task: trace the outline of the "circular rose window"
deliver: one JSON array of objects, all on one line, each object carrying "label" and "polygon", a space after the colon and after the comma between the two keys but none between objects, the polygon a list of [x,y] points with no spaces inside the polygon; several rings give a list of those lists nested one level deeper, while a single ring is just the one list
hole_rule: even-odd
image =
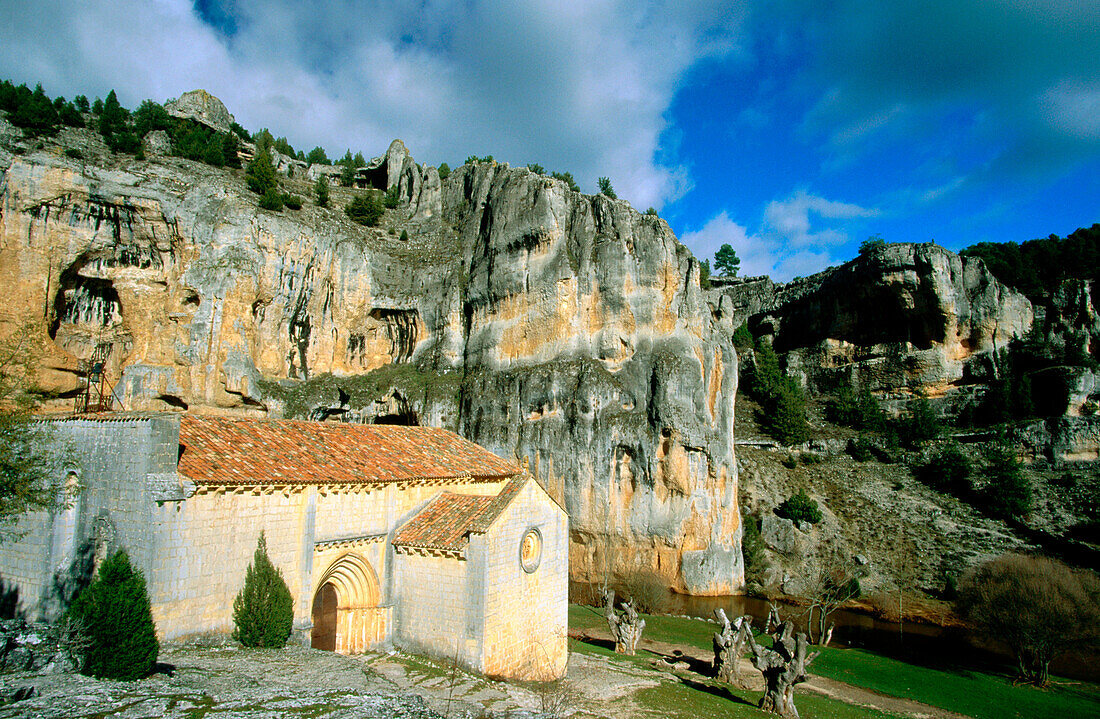
[{"label": "circular rose window", "polygon": [[531,528],[524,535],[521,541],[520,548],[520,562],[523,569],[528,573],[533,573],[538,567],[541,561],[542,545],[542,538],[538,528]]}]

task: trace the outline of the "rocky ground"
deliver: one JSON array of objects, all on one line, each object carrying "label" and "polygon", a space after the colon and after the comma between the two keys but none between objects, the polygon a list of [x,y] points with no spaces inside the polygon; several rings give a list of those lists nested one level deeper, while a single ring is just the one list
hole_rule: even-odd
[{"label": "rocky ground", "polygon": [[[247,650],[227,641],[163,646],[157,674],[138,682],[103,681],[72,673],[44,671],[0,673],[0,718],[29,717],[80,719],[141,719],[159,717],[174,719],[270,719],[289,717],[432,719],[443,717],[483,718],[506,717],[513,719],[568,716],[616,719],[654,716],[654,711],[634,698],[637,692],[670,683],[693,685],[709,667],[709,657],[691,647],[643,640],[639,654],[650,658],[648,667],[582,651],[572,652],[567,681],[547,685],[498,682],[452,669],[447,664],[396,652],[372,653],[351,657],[295,646],[280,650]],[[798,689],[901,716],[953,719],[959,716],[915,702],[882,696],[841,682],[815,677]],[[743,659],[741,672],[752,690],[762,689],[760,675]],[[584,637],[585,642],[610,642],[598,632]],[[32,687],[31,697],[12,702],[13,695]]]}]

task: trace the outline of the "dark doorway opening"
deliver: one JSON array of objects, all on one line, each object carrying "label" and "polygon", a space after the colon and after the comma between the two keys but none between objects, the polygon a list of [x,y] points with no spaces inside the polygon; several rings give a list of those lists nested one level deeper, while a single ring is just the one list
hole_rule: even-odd
[{"label": "dark doorway opening", "polygon": [[318,591],[314,599],[312,613],[313,628],[311,634],[311,648],[329,651],[335,651],[337,634],[337,592],[331,583],[326,582]]}]

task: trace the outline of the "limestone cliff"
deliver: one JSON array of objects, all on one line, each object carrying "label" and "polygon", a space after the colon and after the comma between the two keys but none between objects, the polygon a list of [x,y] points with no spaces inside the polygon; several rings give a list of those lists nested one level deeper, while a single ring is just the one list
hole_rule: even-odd
[{"label": "limestone cliff", "polygon": [[[241,174],[167,156],[143,161],[109,153],[95,134],[69,128],[42,146],[19,138],[0,120],[0,275],[7,294],[3,319],[9,328],[35,319],[43,325],[37,340],[48,353],[42,378],[58,409],[68,406],[79,385],[78,365],[100,342],[112,342],[108,371],[126,408],[420,423],[449,426],[505,457],[527,458],[535,475],[570,512],[572,578],[584,581],[652,574],[678,590],[703,594],[730,593],[743,584],[733,427],[737,366],[728,316],[711,308],[699,287],[698,264],[661,219],[636,213],[626,202],[572,192],[563,182],[496,162],[463,166],[441,182],[436,169],[417,165],[399,140],[358,174],[363,187],[398,188],[401,201],[375,229],[354,225],[341,210],[358,190],[333,187],[331,209],[307,203],[300,211],[260,211]],[[281,180],[286,189],[311,197],[307,180],[324,172],[296,172]]]},{"label": "limestone cliff", "polygon": [[998,282],[979,259],[963,257],[930,243],[919,244],[894,244],[874,249],[841,266],[787,285],[773,285],[763,277],[729,285],[722,289],[756,333],[772,336],[776,351],[786,354],[789,370],[812,389],[827,391],[842,382],[882,392],[904,392],[917,388],[936,398],[990,376],[992,352],[1029,331],[1035,316],[1029,299]]}]

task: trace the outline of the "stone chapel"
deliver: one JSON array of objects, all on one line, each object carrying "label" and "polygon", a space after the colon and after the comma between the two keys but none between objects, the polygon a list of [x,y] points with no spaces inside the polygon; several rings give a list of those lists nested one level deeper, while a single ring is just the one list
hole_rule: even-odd
[{"label": "stone chapel", "polygon": [[16,611],[29,618],[51,618],[107,552],[123,547],[145,575],[159,635],[163,640],[232,630],[232,604],[263,531],[271,560],[281,571],[295,600],[295,636],[314,647],[350,654],[385,645],[457,661],[468,669],[501,678],[552,680],[564,674],[567,657],[568,519],[565,512],[524,469],[446,430],[427,427],[227,418],[164,413],[107,413],[46,420],[71,459],[66,466],[69,501],[54,511],[29,513],[20,520],[21,540],[0,544],[0,590],[17,593]]}]

